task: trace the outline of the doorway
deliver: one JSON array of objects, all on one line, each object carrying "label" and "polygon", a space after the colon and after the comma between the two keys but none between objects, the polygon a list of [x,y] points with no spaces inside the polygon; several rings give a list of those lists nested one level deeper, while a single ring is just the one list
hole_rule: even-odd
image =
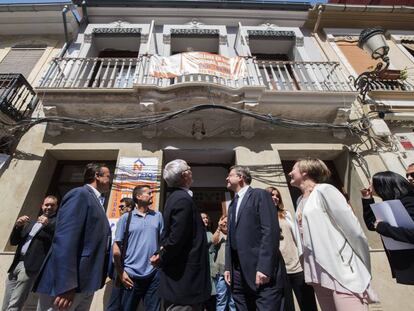
[{"label": "doorway", "polygon": [[[287,183],[288,187],[293,203],[294,207],[296,211],[296,203],[298,199],[301,195],[301,191],[297,188],[290,185],[290,179],[288,174],[290,173],[296,161],[286,160],[288,161],[282,161],[282,165],[284,173],[287,178]],[[344,188],[341,180],[335,166],[334,161],[323,161],[331,172],[331,176],[327,183],[331,184],[337,188],[345,197],[349,202],[349,197]]]},{"label": "doorway", "polygon": [[[226,150],[216,149],[210,150],[164,150],[164,165],[169,162],[175,159],[183,159],[190,165],[193,175],[193,185],[190,187],[193,192],[193,198],[200,211],[207,214],[210,218],[211,227],[208,229],[214,232],[217,228],[219,219],[223,215],[227,214],[227,209],[233,195],[227,190],[225,180],[227,176],[229,168],[233,165],[235,156],[233,150]],[[164,203],[171,191],[163,180],[163,184],[161,196]],[[163,211],[163,203],[159,208]]]}]

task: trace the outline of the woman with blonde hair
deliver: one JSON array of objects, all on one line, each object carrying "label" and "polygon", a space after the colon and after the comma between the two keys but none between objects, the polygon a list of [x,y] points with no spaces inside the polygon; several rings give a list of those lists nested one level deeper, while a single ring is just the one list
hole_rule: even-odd
[{"label": "woman with blonde hair", "polygon": [[367,311],[369,302],[377,301],[377,298],[371,287],[370,258],[368,244],[360,224],[348,205],[344,196],[332,185],[325,183],[329,178],[331,174],[324,162],[319,159],[308,158],[297,161],[289,175],[291,179],[290,183],[301,190],[302,195],[298,200],[296,216],[302,238],[303,254],[303,263],[305,282],[313,286],[322,311]]},{"label": "woman with blonde hair", "polygon": [[295,221],[289,211],[285,210],[282,198],[279,190],[274,187],[269,187],[264,190],[269,192],[276,207],[278,212],[278,218],[281,231],[279,248],[285,263],[288,278],[287,282],[289,285],[285,292],[286,306],[285,310],[294,310],[294,305],[292,292],[293,291],[301,311],[317,311],[317,308],[313,288],[305,283],[303,269],[300,261],[300,257],[302,253],[302,248],[299,231]]}]

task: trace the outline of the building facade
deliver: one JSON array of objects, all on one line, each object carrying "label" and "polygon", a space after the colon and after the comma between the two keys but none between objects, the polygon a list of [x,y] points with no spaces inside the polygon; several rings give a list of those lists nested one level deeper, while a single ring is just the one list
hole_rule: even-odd
[{"label": "building facade", "polygon": [[[278,2],[204,1],[189,4],[184,1],[90,1],[84,7],[79,1],[75,16],[79,16],[79,28],[74,24],[68,36],[47,43],[50,50],[39,68],[30,70],[28,83],[33,83],[38,102],[29,126],[23,126],[21,121],[4,129],[11,131],[17,128],[22,136],[5,164],[0,179],[0,196],[7,207],[1,210],[1,244],[4,251],[0,257],[0,264],[3,278],[12,258],[8,238],[17,216],[27,213],[34,215],[45,194],[62,196],[70,189],[81,184],[83,165],[91,160],[107,162],[115,175],[113,188],[106,203],[108,217],[115,223],[117,216],[117,203],[122,196],[129,196],[131,187],[137,183],[150,183],[157,190],[154,208],[161,210],[169,191],[162,181],[162,165],[175,158],[185,159],[193,169],[195,199],[201,210],[207,212],[215,222],[226,209],[231,197],[224,186],[228,168],[235,164],[248,165],[252,171],[254,187],[278,186],[288,208],[293,210],[299,193],[289,187],[286,176],[297,158],[309,156],[322,158],[333,172],[332,182],[346,193],[359,219],[363,223],[359,189],[368,185],[371,174],[388,169],[403,173],[408,163],[414,161],[410,145],[411,137],[414,82],[412,72],[413,13],[411,8],[360,6],[333,4],[311,6],[304,2],[287,4]],[[378,25],[386,28],[392,68],[406,70],[408,79],[383,79],[375,83],[364,102],[349,76],[356,76],[373,64],[368,54],[356,48],[356,42],[362,29]],[[391,277],[386,256],[377,235],[366,231],[372,251],[374,285],[383,301],[372,310],[389,310],[396,306],[402,311],[412,308],[406,301],[412,291],[408,286],[396,285]],[[102,310],[109,293],[108,287],[95,295],[93,310]],[[9,42],[0,52],[0,69],[10,63],[7,56],[16,46]],[[21,31],[32,40],[39,34]],[[42,39],[56,34],[41,33]]]}]

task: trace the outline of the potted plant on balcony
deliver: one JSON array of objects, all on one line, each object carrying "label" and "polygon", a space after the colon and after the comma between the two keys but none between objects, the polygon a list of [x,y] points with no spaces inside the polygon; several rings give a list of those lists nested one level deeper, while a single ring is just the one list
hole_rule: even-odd
[{"label": "potted plant on balcony", "polygon": [[378,78],[382,80],[406,80],[408,76],[408,72],[406,68],[402,70],[397,70],[389,69],[383,70],[378,73]]}]

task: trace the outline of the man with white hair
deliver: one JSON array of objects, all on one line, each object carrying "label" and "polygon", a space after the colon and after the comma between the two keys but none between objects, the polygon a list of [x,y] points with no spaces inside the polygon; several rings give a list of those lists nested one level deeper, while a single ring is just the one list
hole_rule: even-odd
[{"label": "man with white hair", "polygon": [[164,210],[164,230],[161,237],[160,250],[150,258],[152,264],[161,268],[159,292],[168,307],[166,311],[201,311],[203,302],[210,297],[211,288],[208,251],[206,236],[199,210],[197,208],[192,198],[192,192],[189,188],[193,182],[191,168],[184,160],[177,159],[166,164],[163,172],[165,181],[172,191],[166,202]]}]

